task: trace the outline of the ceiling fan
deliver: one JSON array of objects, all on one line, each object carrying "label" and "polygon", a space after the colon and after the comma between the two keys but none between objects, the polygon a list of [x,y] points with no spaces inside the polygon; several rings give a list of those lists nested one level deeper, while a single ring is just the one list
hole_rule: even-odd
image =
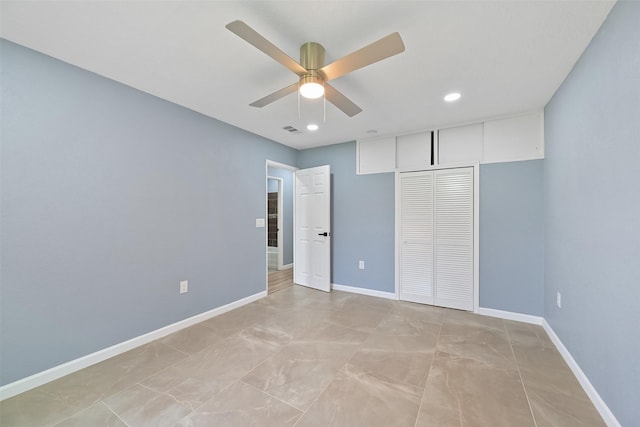
[{"label": "ceiling fan", "polygon": [[263,107],[287,95],[299,90],[301,96],[308,98],[318,98],[325,94],[326,99],[351,118],[363,110],[327,82],[351,72],[405,51],[405,47],[400,35],[396,32],[349,54],[327,65],[324,65],[324,47],[317,42],[308,42],[303,44],[300,49],[300,63],[294,60],[281,50],[242,21],[236,20],[226,25],[227,29],[269,56],[299,76],[299,81],[249,104],[254,107]]}]

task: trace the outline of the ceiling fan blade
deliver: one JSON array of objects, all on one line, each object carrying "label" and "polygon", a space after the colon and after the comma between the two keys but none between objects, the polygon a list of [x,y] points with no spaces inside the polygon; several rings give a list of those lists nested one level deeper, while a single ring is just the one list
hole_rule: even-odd
[{"label": "ceiling fan blade", "polygon": [[348,73],[379,61],[400,53],[406,49],[399,33],[395,32],[381,39],[347,55],[321,68],[320,71],[326,78],[326,80],[332,80],[342,76]]},{"label": "ceiling fan blade", "polygon": [[298,91],[298,82],[281,89],[254,102],[249,105],[251,106],[261,108],[275,101],[280,99],[289,94]]},{"label": "ceiling fan blade", "polygon": [[301,76],[309,72],[297,62],[281,50],[242,21],[236,20],[226,25],[226,28],[238,36],[275,60],[293,72]]},{"label": "ceiling fan blade", "polygon": [[325,82],[324,86],[325,88],[325,96],[327,100],[333,104],[347,115],[347,116],[352,117],[363,110],[355,104],[344,95],[332,86]]}]

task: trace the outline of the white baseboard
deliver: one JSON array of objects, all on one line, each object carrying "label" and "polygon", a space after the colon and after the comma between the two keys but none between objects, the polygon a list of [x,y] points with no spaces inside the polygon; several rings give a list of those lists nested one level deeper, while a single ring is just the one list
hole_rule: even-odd
[{"label": "white baseboard", "polygon": [[622,427],[618,421],[577,363],[570,353],[545,319],[542,317],[480,307],[478,314],[510,320],[519,321],[532,324],[541,325],[545,330],[556,347],[574,374],[605,422],[610,427]]},{"label": "white baseboard", "polygon": [[0,401],[4,400],[90,366],[128,351],[188,327],[217,316],[267,296],[267,292],[263,291],[253,295],[180,321],[104,349],[54,367],[6,385],[0,387]]},{"label": "white baseboard", "polygon": [[545,319],[543,319],[542,325],[552,341],[572,371],[605,422],[610,427],[621,427],[621,425],[589,380],[571,354]]},{"label": "white baseboard", "polygon": [[281,270],[292,269],[293,267],[293,263],[291,263],[289,264],[283,265],[281,269]]},{"label": "white baseboard", "polygon": [[494,309],[480,307],[477,314],[509,320],[518,321],[531,324],[539,325],[543,325],[544,318],[539,316],[530,315],[513,312],[505,311]]},{"label": "white baseboard", "polygon": [[331,287],[335,290],[353,293],[371,296],[389,299],[397,300],[398,298],[396,294],[394,293],[387,292],[357,287],[348,286],[336,284],[332,284]]}]

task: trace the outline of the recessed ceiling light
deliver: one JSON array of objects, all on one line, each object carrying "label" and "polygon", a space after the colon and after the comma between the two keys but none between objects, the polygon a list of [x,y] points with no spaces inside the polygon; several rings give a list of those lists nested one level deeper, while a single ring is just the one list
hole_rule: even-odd
[{"label": "recessed ceiling light", "polygon": [[457,92],[452,92],[454,93],[450,93],[445,96],[444,99],[447,102],[453,102],[458,100],[461,96],[461,94]]},{"label": "recessed ceiling light", "polygon": [[378,133],[377,130],[373,129],[369,129],[371,130],[367,130],[366,133],[370,135],[376,135]]},{"label": "recessed ceiling light", "polygon": [[313,124],[307,124],[307,129],[310,131],[315,131],[319,129],[319,126],[316,124],[311,123]]}]

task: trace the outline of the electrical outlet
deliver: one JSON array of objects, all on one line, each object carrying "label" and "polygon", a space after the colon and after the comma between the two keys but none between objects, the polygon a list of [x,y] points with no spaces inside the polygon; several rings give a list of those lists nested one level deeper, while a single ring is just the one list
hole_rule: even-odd
[{"label": "electrical outlet", "polygon": [[558,308],[561,308],[562,304],[562,296],[560,292],[557,292],[557,294],[556,303]]},{"label": "electrical outlet", "polygon": [[189,292],[188,291],[188,281],[186,280],[182,281],[180,281],[180,285],[179,290],[180,290],[180,294]]},{"label": "electrical outlet", "polygon": [[365,262],[364,260],[360,260],[359,263],[359,269],[364,270],[365,268]]}]

